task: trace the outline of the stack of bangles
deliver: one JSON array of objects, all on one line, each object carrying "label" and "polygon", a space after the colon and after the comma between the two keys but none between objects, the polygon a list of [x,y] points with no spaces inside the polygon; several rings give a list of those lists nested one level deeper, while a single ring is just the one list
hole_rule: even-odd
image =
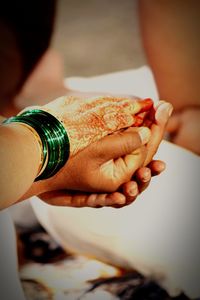
[{"label": "stack of bangles", "polygon": [[19,123],[29,128],[34,134],[37,139],[41,149],[41,161],[39,169],[38,174],[35,180],[36,181],[49,178],[56,174],[64,165],[67,161],[69,157],[70,149],[69,139],[66,131],[63,125],[59,120],[49,113],[45,111],[38,109],[31,109],[23,112],[18,115],[5,120],[4,120],[3,124],[15,123]]}]

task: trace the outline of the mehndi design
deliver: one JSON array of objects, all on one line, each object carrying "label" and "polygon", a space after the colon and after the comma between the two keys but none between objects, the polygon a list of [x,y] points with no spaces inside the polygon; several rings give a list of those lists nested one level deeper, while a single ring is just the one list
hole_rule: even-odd
[{"label": "mehndi design", "polygon": [[66,129],[70,142],[70,156],[74,155],[79,151],[86,147],[90,144],[97,141],[107,135],[125,128],[132,126],[141,126],[146,119],[146,116],[153,106],[153,101],[150,99],[139,100],[138,98],[132,99],[130,98],[114,97],[107,96],[84,99],[76,97],[71,97],[63,96],[48,104],[40,108],[50,113],[60,120]]}]

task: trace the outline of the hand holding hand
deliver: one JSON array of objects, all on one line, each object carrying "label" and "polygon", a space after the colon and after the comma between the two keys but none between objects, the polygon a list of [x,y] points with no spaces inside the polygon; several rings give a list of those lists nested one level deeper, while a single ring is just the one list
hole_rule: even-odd
[{"label": "hand holding hand", "polygon": [[124,131],[106,137],[92,144],[69,159],[66,165],[55,175],[51,178],[34,183],[29,191],[24,197],[41,194],[40,193],[64,190],[76,190],[90,192],[115,192],[124,182],[129,181],[132,175],[143,163],[146,157],[146,150],[144,146],[148,141],[150,137],[150,130],[145,127],[140,128],[130,128]]},{"label": "hand holding hand", "polygon": [[[71,158],[65,166],[53,178],[40,182],[34,184],[28,195],[35,194],[40,194],[40,197],[49,203],[56,205],[63,205],[79,207],[86,206],[96,207],[103,206],[109,206],[120,207],[128,204],[135,200],[139,193],[143,191],[149,184],[151,177],[162,172],[165,167],[164,163],[159,161],[151,161],[162,139],[166,125],[172,109],[171,104],[160,102],[155,109],[156,110],[154,122],[147,119],[146,122],[151,121],[151,139],[150,132],[147,128],[132,128],[106,137],[92,144]],[[82,192],[74,192],[68,190],[78,190]]]}]

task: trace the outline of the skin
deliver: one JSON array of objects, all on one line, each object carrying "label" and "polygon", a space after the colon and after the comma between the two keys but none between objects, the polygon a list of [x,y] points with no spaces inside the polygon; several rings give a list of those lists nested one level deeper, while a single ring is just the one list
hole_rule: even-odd
[{"label": "skin", "polygon": [[145,109],[149,110],[149,100],[143,100],[118,97],[106,96],[95,97],[91,98],[69,97],[64,96],[57,99],[42,107],[42,109],[52,114],[60,120],[67,131],[70,143],[70,155],[72,156],[92,143],[104,137],[105,136],[114,132],[130,126],[134,126],[137,121],[135,115],[144,110]]},{"label": "skin", "polygon": [[[137,130],[133,129],[112,136],[108,136],[84,149],[71,159],[67,163],[65,168],[58,172],[54,177],[44,181],[36,182],[29,191],[29,195],[43,192],[42,198],[48,200],[47,196],[54,197],[52,204],[55,204],[55,198],[58,196],[64,195],[66,198],[58,202],[62,205],[73,206],[85,206],[82,200],[78,199],[83,193],[74,194],[75,190],[86,191],[89,206],[94,206],[90,200],[95,196],[90,196],[89,192],[92,193],[105,194],[106,191],[108,195],[114,193],[124,182],[129,180],[134,172],[142,165],[146,156],[146,150],[142,146],[142,142]],[[66,196],[70,189],[74,191],[69,193],[75,196],[70,203],[68,198]],[[120,204],[125,201],[124,196],[121,196]],[[109,203],[113,205],[113,201]],[[112,142],[113,147],[110,146]],[[76,163],[80,161],[83,163]]]},{"label": "skin", "polygon": [[[139,168],[139,169],[132,173],[132,177],[129,175],[130,180],[124,183],[118,185],[119,187],[117,191],[106,193],[91,194],[66,190],[66,179],[64,185],[64,190],[57,189],[54,185],[55,181],[54,179],[47,184],[43,181],[38,184],[33,183],[31,187],[24,195],[20,197],[18,201],[25,199],[30,196],[37,194],[47,202],[56,205],[60,205],[81,206],[88,206],[97,207],[107,205],[115,207],[120,207],[128,204],[135,200],[139,194],[147,187],[151,179],[151,177],[159,174],[164,170],[165,166],[164,162],[160,161],[152,161],[148,166]],[[42,102],[41,98],[41,94],[46,92],[45,97],[47,99],[51,99],[52,95],[57,95],[68,92],[68,94],[72,94],[73,96],[77,96],[77,92],[66,91],[62,84],[61,84],[63,76],[61,73],[59,68],[57,68],[58,72],[51,73],[57,77],[52,79],[52,82],[57,82],[57,84],[50,85],[54,91],[49,92],[49,84],[47,84],[45,74],[47,67],[52,66],[49,62],[55,62],[57,59],[52,51],[47,51],[24,86],[22,91],[11,104],[5,107],[5,115],[7,116],[15,114],[19,111],[15,103],[19,106],[24,106],[24,98],[27,104],[27,93],[29,94],[28,99],[32,101]],[[72,164],[72,168],[75,168],[79,165],[79,152],[74,160],[75,167]],[[90,98],[93,94],[86,95],[82,93],[78,93],[78,96],[84,98]],[[41,81],[41,73],[43,80],[42,89],[39,88],[37,83]],[[143,155],[140,155],[141,163],[144,161],[145,151],[143,149]],[[61,172],[65,174],[68,170],[65,165]],[[106,151],[113,148],[111,143],[109,143]],[[151,158],[155,152],[158,145],[156,145],[151,155]],[[37,92],[36,97],[31,91],[30,86],[32,90]],[[97,161],[98,157],[93,156],[92,159]],[[120,135],[119,147],[121,148],[121,137]],[[23,157],[25,165],[27,166],[25,156]],[[98,148],[103,147],[104,144],[99,144]],[[5,204],[7,206],[15,202],[15,199],[14,202]],[[163,127],[159,129],[163,134]],[[60,196],[55,198],[55,193]],[[90,150],[90,146],[88,146],[86,150]],[[84,156],[84,160],[87,160],[87,156]],[[90,178],[88,178],[88,182],[90,185]],[[46,187],[49,186],[50,193]],[[62,184],[61,178],[59,178],[60,183]],[[22,173],[23,175],[23,169],[21,165]],[[12,187],[9,191],[13,191]],[[49,61],[49,56],[52,59]],[[69,162],[67,165],[69,169]],[[16,141],[18,138],[16,135]],[[26,178],[23,178],[26,182]],[[67,201],[66,197],[69,197]],[[36,99],[31,99],[35,97]],[[28,157],[30,153],[28,152]]]},{"label": "skin", "polygon": [[171,141],[172,141],[177,144],[199,155],[200,155],[200,109],[196,108],[189,107],[179,112],[176,112],[172,117],[167,127],[167,131],[170,133],[171,137]]},{"label": "skin", "polygon": [[[148,185],[146,181],[143,182],[144,178],[143,173],[147,172],[149,175],[149,183],[151,179],[151,175],[158,174],[165,168],[164,162],[158,161],[154,163],[156,164],[151,164],[151,165],[141,169],[138,176],[134,176],[134,170],[137,174],[136,167],[132,172],[132,178],[129,173],[129,181],[123,182],[118,183],[118,191],[108,193],[103,196],[96,193],[95,199],[101,199],[101,205],[110,205],[116,207],[119,205],[125,205],[136,199],[139,193],[143,191],[146,186]],[[42,61],[38,65],[27,82],[26,81],[25,87],[22,91],[16,99],[15,97],[15,103],[13,102],[9,105],[4,107],[5,115],[8,116],[11,114],[16,114],[19,109],[17,108],[15,104],[17,102],[23,105],[23,97],[25,100],[26,96],[27,90],[29,91],[31,85],[34,90],[38,92],[38,97],[37,102],[40,97],[41,93],[40,93],[38,88],[38,84],[32,83],[35,82],[40,82],[41,75],[41,67],[44,72],[46,68],[45,66],[49,65],[49,62],[47,65],[48,57],[52,57],[52,53],[48,53],[42,57]],[[39,195],[39,194],[43,193],[42,195],[44,196],[47,202],[51,202],[47,196],[48,189],[44,188],[46,185],[44,180],[41,185],[36,187],[35,183],[33,181],[35,177],[35,172],[30,181],[26,184],[27,176],[23,178],[26,187],[31,186],[27,191],[23,190],[19,191],[16,194],[17,189],[13,188],[9,188],[8,191],[13,195],[8,197],[4,197],[2,193],[3,202],[6,199],[12,199],[2,205],[5,207],[23,199],[35,194]],[[112,130],[123,127],[124,126],[119,127],[119,123],[115,124],[116,128],[103,128],[103,136],[112,132]],[[54,186],[55,182],[53,179],[48,185],[51,194],[52,190],[58,192],[60,187]],[[73,151],[71,152],[72,156],[82,149],[87,146],[87,142],[82,144],[80,149],[76,146],[72,147]],[[62,84],[53,84],[53,91],[58,95],[61,91]],[[90,202],[87,202],[88,194],[87,195],[82,203],[83,206],[89,206],[87,205],[96,206],[96,202],[92,204],[90,198]],[[42,92],[47,91],[46,97],[51,99],[49,92],[49,85],[47,84],[45,89],[45,85],[42,85]],[[56,78],[52,78],[52,82],[61,82],[60,78],[62,78],[60,73],[59,68],[57,73]],[[133,117],[128,118],[123,115],[121,119],[126,123],[129,118],[129,122],[126,126],[130,126],[130,121],[133,122]],[[27,161],[30,153],[30,151],[27,151],[27,157],[23,155],[24,166],[28,165],[29,165]],[[160,143],[160,139],[154,148],[154,150],[150,152],[152,159],[154,153],[155,153],[159,143]],[[72,202],[74,206],[78,205],[79,200],[74,201],[74,190],[72,194]],[[76,169],[79,164],[80,160],[77,154],[77,160],[78,161],[74,160],[75,166],[72,167]],[[80,144],[78,138],[70,142],[74,145],[77,140],[77,144]],[[144,159],[144,150],[142,155],[140,156],[141,165]],[[86,103],[82,103],[82,111],[86,110]],[[65,198],[63,201],[59,201],[59,205],[65,205]],[[23,168],[22,164],[20,169],[22,174],[23,174],[24,167]],[[77,96],[87,98],[82,93]],[[65,185],[61,188],[64,188],[66,195],[66,189],[67,185],[63,184]],[[111,142],[108,147],[109,148],[113,149]],[[95,109],[98,109],[98,105],[95,102]],[[46,110],[51,109],[51,104],[50,107],[46,106]],[[78,106],[76,105],[72,108],[76,110]],[[95,142],[95,139],[92,139],[88,142]],[[119,147],[121,147],[121,136],[120,138]],[[26,131],[26,135],[30,134],[30,132]],[[77,92],[72,93],[75,97]],[[160,128],[161,132],[163,133],[163,128]],[[138,161],[134,166],[139,165]],[[18,136],[16,134],[16,140],[18,140]],[[122,171],[122,175],[127,178]],[[88,183],[90,183],[90,178],[88,178]],[[21,187],[21,185],[17,185],[17,188]],[[66,128],[69,133],[69,129],[67,126]],[[55,94],[52,91],[50,95]],[[80,124],[83,121],[79,119]],[[1,178],[6,178],[5,176],[1,176]],[[15,176],[15,178],[20,178],[19,176]],[[102,135],[98,137],[102,139]],[[12,153],[9,157],[13,157]],[[2,185],[6,187],[6,183]],[[123,204],[118,204],[122,202],[123,198]],[[77,126],[77,129],[80,128],[80,126]],[[9,153],[9,151],[2,151],[5,152]],[[13,163],[15,166],[15,159]],[[27,98],[32,99],[30,96]],[[24,97],[20,96],[20,95],[24,95]],[[78,186],[76,189],[80,189]],[[48,196],[52,196],[49,193]],[[95,159],[98,160],[97,156]],[[33,80],[35,78],[38,80]],[[118,99],[120,103],[120,101],[122,100]],[[76,130],[76,125],[74,129]],[[12,147],[13,152],[14,147]],[[33,153],[33,148],[31,150]],[[17,172],[12,172],[15,174]],[[114,111],[117,108],[115,107]],[[90,149],[90,146],[87,147]],[[45,76],[41,77],[45,78]],[[30,95],[32,95],[31,91]],[[104,114],[104,110],[103,112],[102,114]],[[23,130],[25,131],[25,127]],[[26,137],[26,141],[28,140]],[[44,75],[43,71],[42,73]],[[16,148],[15,151],[16,154]],[[65,170],[65,168],[62,169]],[[109,199],[109,201],[106,200]],[[52,83],[51,86],[52,88]],[[88,99],[88,94],[87,97]],[[137,111],[132,111],[135,112]],[[103,143],[102,146],[103,148]],[[94,200],[94,195],[93,198]]]},{"label": "skin", "polygon": [[[47,191],[57,189],[69,187],[70,182],[66,183],[74,171],[77,178],[76,168],[81,166],[80,159],[90,166],[90,172],[96,173],[95,176],[99,174],[99,160],[108,161],[113,157],[113,142],[115,146],[115,153],[116,157],[131,152],[148,141],[150,131],[147,130],[147,135],[143,141],[138,133],[139,129],[133,129],[106,138],[98,142],[99,144],[94,144],[86,148],[85,151],[79,152],[73,159],[69,161],[63,169],[51,179],[33,183],[38,171],[40,156],[39,148],[36,140],[31,131],[22,125],[18,124],[12,124],[0,127],[1,151],[1,159],[2,159],[0,171],[2,172],[1,177],[1,209],[9,206],[16,202],[17,198],[32,185],[28,192],[21,198],[21,200],[36,194],[47,193],[42,196],[49,202]],[[138,149],[132,156],[128,155],[124,159],[119,159],[119,163],[115,166],[115,170],[119,178],[112,180],[108,170],[104,169],[105,174],[104,183],[105,187],[112,182],[113,189],[123,181],[131,171],[131,165],[125,165],[124,161],[133,159],[134,166],[135,170],[145,159],[145,150],[138,154]],[[86,206],[95,206],[99,204],[99,197],[101,198],[101,205],[123,205],[126,196],[130,192],[132,181],[128,186],[124,185],[125,191],[125,196],[119,192],[109,193],[109,197],[102,196],[95,197],[95,203],[93,203],[90,196],[90,202],[86,201],[81,205]],[[86,181],[84,170],[82,170],[82,175],[79,179],[77,188],[85,183],[87,189],[91,189],[98,188],[97,184],[93,186],[90,175]],[[73,198],[69,204],[66,199],[59,200],[60,205],[78,206],[80,202],[80,194],[73,192]],[[56,197],[52,204],[58,204]],[[136,198],[136,193],[133,198]],[[140,184],[142,187],[142,180]],[[84,158],[80,157],[81,154]],[[6,145],[6,151],[4,151]],[[21,158],[23,155],[23,161]]]},{"label": "skin", "polygon": [[16,202],[30,186],[33,182],[38,172],[40,161],[40,150],[38,146],[38,143],[31,131],[25,127],[21,125],[17,124],[11,124],[13,125],[0,126],[0,158],[1,162],[0,173],[0,209],[6,208]]},{"label": "skin", "polygon": [[200,145],[199,141],[200,137],[200,87],[199,83],[200,71],[199,57],[200,49],[200,1],[176,0],[171,1],[159,0],[143,0],[138,1],[139,7],[139,16],[142,39],[146,56],[154,75],[158,90],[160,99],[167,99],[174,105],[174,113],[169,122],[167,129],[171,135],[171,141],[200,155]]},{"label": "skin", "polygon": [[[133,143],[126,144],[127,136],[136,143],[137,139],[135,135],[139,128],[131,128],[121,133],[116,134],[112,136],[108,136],[101,140],[91,145],[78,153],[65,167],[51,179],[35,183],[24,197],[30,196],[33,194],[39,194],[40,198],[52,205],[63,205],[79,207],[89,206],[96,207],[108,206],[119,207],[129,204],[135,200],[139,193],[143,191],[149,184],[152,176],[160,174],[165,169],[165,164],[160,161],[151,161],[161,141],[170,115],[172,111],[172,106],[164,102],[160,102],[156,110],[155,121],[151,127],[151,137],[148,143],[140,147],[138,143],[135,146],[136,151],[131,151],[130,147]],[[82,191],[74,194],[74,190]],[[82,164],[77,163],[77,161],[82,161]],[[79,174],[78,178],[75,174]],[[70,193],[69,189],[73,189]],[[127,135],[126,137],[121,135]]]},{"label": "skin", "polygon": [[[86,102],[90,107],[87,108],[87,116],[78,112],[85,107],[85,102],[83,99],[78,101],[75,106],[75,110],[71,109],[71,114],[64,115],[62,111],[70,111],[70,106],[67,99],[62,99],[61,104],[58,100],[45,106],[46,109],[50,107],[55,113],[61,117],[67,127],[67,131],[70,137],[79,134],[80,123],[82,128],[86,128],[87,136],[86,141],[84,133],[77,138],[70,141],[71,145],[70,158],[72,158],[75,154],[95,141],[99,140],[103,137],[117,130],[128,127],[134,123],[134,113],[140,111],[141,104],[138,100],[134,101],[115,98],[107,98],[103,100],[99,98]],[[0,181],[1,193],[0,197],[1,201],[1,208],[4,208],[16,202],[29,188],[35,179],[40,168],[41,152],[40,143],[30,128],[22,124],[15,124],[4,125],[0,127],[1,149],[1,160]],[[139,140],[140,142],[135,149],[134,141],[130,132],[126,136],[123,148],[121,145],[121,141],[117,140],[116,147],[120,155],[117,157],[117,151],[115,158],[122,156],[131,152],[141,146],[149,140],[150,130],[146,128],[145,135],[136,135],[144,138]],[[106,114],[105,108],[109,110],[109,106],[114,114],[116,109],[116,114],[115,116],[117,121],[110,128],[103,119]],[[97,122],[93,131],[93,123],[89,122],[95,112]],[[51,187],[56,187],[53,179]],[[80,182],[76,188],[80,188],[82,182]],[[76,171],[77,162],[73,167]],[[99,126],[101,130],[96,130]],[[125,133],[121,134],[124,138]],[[118,138],[115,135],[114,140]],[[113,158],[112,154],[109,159]],[[70,178],[66,181],[70,182]],[[74,117],[75,114],[79,117]],[[126,152],[128,148],[129,152]],[[117,169],[115,172],[118,173]]]},{"label": "skin", "polygon": [[[138,130],[134,129],[108,137],[106,137],[99,143],[87,148],[69,160],[65,167],[52,178],[34,183],[33,182],[38,172],[40,163],[40,153],[37,141],[31,131],[22,125],[18,124],[9,124],[11,125],[1,126],[0,130],[1,148],[1,167],[0,172],[1,202],[1,209],[5,208],[13,204],[28,190],[30,190],[20,199],[25,199],[31,196],[45,192],[55,190],[69,189],[71,187],[77,189],[81,188],[88,191],[113,191],[129,177],[131,177],[133,168],[135,170],[141,166],[146,156],[145,151],[135,151],[147,142],[150,136],[150,130],[146,128],[146,137],[142,140]],[[92,181],[90,176],[91,172],[96,181]],[[110,147],[111,143],[115,146],[115,151]],[[91,167],[85,172],[86,165]],[[101,177],[105,180],[98,180],[97,176]],[[113,163],[108,166],[108,162]],[[85,165],[79,162],[85,162]],[[65,200],[62,205],[66,204]],[[112,160],[116,157],[116,161]],[[131,157],[130,154],[134,151]],[[104,169],[104,162],[106,166]]]},{"label": "skin", "polygon": [[[170,100],[173,104],[175,108],[175,112],[168,125],[168,128],[172,137],[172,141],[192,150],[199,154],[199,108],[199,86],[198,81],[200,68],[198,62],[200,45],[197,37],[199,34],[199,2],[194,0],[192,6],[190,1],[182,1],[180,11],[180,1],[141,0],[139,2],[140,10],[142,35],[148,60],[153,71],[161,98]],[[133,181],[123,184],[128,188],[138,194],[141,189],[140,182],[137,175]],[[158,173],[155,169],[148,168],[148,173]],[[170,40],[165,37],[170,35]],[[127,189],[123,188],[124,194]],[[181,52],[176,50],[181,48]],[[141,169],[141,174],[145,169]]]}]

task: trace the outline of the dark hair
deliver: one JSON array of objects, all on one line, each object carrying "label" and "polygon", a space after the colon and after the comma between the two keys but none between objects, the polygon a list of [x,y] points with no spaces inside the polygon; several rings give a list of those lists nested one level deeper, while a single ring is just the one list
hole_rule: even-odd
[{"label": "dark hair", "polygon": [[13,1],[5,0],[0,5],[0,70],[0,100],[14,96],[21,87],[25,80],[32,70],[39,59],[49,46],[50,38],[52,34],[54,21],[56,1],[54,0],[25,0]]}]

